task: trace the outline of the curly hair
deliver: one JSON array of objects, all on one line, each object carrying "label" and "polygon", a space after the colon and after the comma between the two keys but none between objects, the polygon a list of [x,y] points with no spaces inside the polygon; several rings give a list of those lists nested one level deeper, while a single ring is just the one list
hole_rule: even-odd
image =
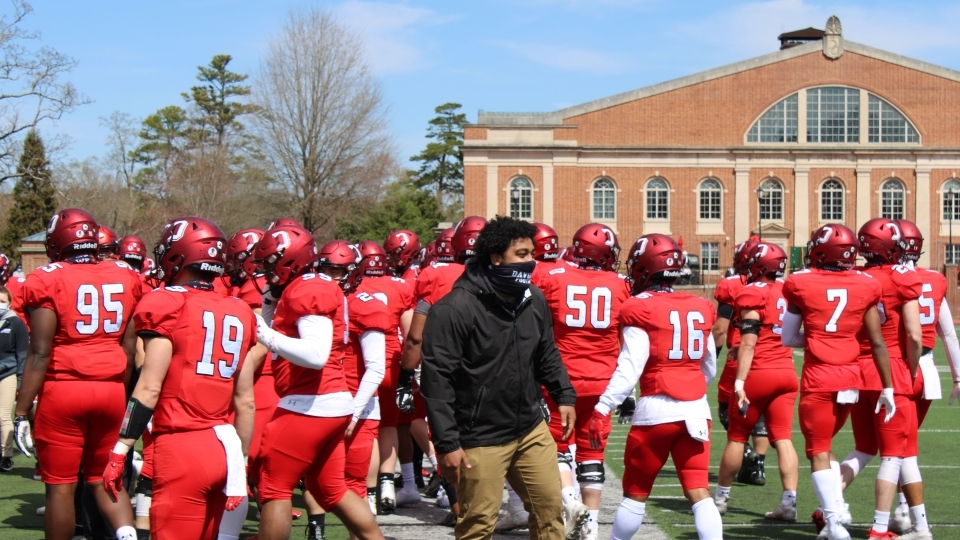
[{"label": "curly hair", "polygon": [[491,254],[504,254],[513,242],[519,239],[528,238],[532,240],[536,233],[536,228],[532,223],[511,217],[498,215],[487,223],[479,233],[475,247],[478,260],[485,263],[489,263]]}]

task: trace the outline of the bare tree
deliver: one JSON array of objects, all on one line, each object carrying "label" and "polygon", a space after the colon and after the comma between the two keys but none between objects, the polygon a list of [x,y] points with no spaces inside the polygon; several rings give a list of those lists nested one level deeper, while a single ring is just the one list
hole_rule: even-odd
[{"label": "bare tree", "polygon": [[48,119],[58,119],[78,106],[89,102],[70,83],[62,80],[62,76],[71,71],[77,64],[76,60],[49,47],[28,48],[25,43],[39,39],[39,33],[26,30],[21,26],[23,19],[32,12],[32,7],[23,0],[12,0],[12,12],[0,15],[0,106],[0,182],[16,177],[16,158],[19,154],[21,135]]},{"label": "bare tree", "polygon": [[332,225],[331,219],[343,211],[346,202],[378,192],[395,166],[392,142],[386,130],[385,111],[378,83],[370,73],[363,56],[363,47],[358,37],[327,13],[314,8],[290,13],[279,35],[269,43],[253,93],[253,101],[261,111],[255,122],[263,153],[273,177],[289,194],[291,212],[309,229],[315,231]]}]

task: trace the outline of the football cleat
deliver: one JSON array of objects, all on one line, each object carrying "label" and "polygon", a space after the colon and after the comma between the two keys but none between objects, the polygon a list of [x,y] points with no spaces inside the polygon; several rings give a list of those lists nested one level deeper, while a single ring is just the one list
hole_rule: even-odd
[{"label": "football cleat", "polygon": [[564,528],[564,536],[565,540],[581,540],[582,536],[582,529],[589,517],[589,508],[577,499],[563,506]]},{"label": "football cleat", "polygon": [[719,513],[723,515],[727,512],[728,506],[729,497],[718,497],[714,494],[714,501]]},{"label": "football cleat", "polygon": [[442,477],[434,471],[431,475],[427,484],[426,489],[424,495],[429,498],[436,498],[439,489],[442,483]]},{"label": "football cleat", "polygon": [[911,530],[913,526],[909,513],[901,513],[898,506],[898,508],[890,518],[889,529],[896,534],[904,534]]},{"label": "football cleat", "polygon": [[817,508],[812,514],[811,518],[814,525],[818,534],[824,531],[826,524],[825,516],[821,508]]},{"label": "football cleat", "polygon": [[582,529],[581,536],[582,540],[599,540],[599,528],[597,522],[592,522],[588,521]]},{"label": "football cleat", "polygon": [[500,532],[524,528],[528,527],[529,514],[524,508],[522,504],[518,506],[513,506],[508,503],[505,509],[500,515],[495,527],[495,531]]},{"label": "football cleat", "polygon": [[933,538],[932,532],[928,529],[929,530],[921,531],[911,530],[903,534],[898,537],[895,535],[891,536],[900,540],[932,540]]},{"label": "football cleat", "polygon": [[436,498],[436,506],[440,508],[450,508],[450,501],[445,491],[442,486],[438,492]]},{"label": "football cleat", "polygon": [[396,494],[394,484],[392,479],[385,479],[380,481],[380,514],[390,514],[394,512],[396,508]]},{"label": "football cleat", "polygon": [[867,540],[891,540],[899,537],[898,536],[890,532],[879,533],[875,531],[871,528],[868,534]]},{"label": "football cleat", "polygon": [[41,468],[38,460],[36,462],[33,474],[33,479],[39,481],[42,479],[41,472]]},{"label": "football cleat", "polygon": [[773,511],[765,513],[765,519],[770,520],[782,521],[791,523],[796,522],[797,516],[796,505],[784,506],[786,505],[780,505]]},{"label": "football cleat", "polygon": [[0,461],[0,472],[8,472],[12,471],[13,467],[12,457],[3,457]]}]

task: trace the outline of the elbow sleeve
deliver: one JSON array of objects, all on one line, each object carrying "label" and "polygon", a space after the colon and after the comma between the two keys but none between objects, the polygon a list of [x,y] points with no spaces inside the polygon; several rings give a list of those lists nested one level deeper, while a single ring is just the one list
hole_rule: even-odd
[{"label": "elbow sleeve", "polygon": [[294,338],[277,333],[273,337],[273,350],[283,358],[298,366],[313,369],[323,369],[328,359],[332,348],[333,332],[333,323],[329,318],[315,315],[300,318],[297,323],[300,337]]}]

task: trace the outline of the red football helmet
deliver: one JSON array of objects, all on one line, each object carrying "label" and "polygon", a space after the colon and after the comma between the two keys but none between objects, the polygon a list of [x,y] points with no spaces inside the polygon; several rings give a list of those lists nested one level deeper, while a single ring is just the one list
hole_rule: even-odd
[{"label": "red football helmet", "polygon": [[863,224],[858,233],[860,251],[861,255],[873,262],[878,262],[884,264],[899,264],[903,255],[904,250],[901,244],[902,234],[899,226],[896,220],[885,218],[874,218]]},{"label": "red football helmet", "polygon": [[750,236],[748,239],[736,246],[734,256],[734,271],[740,275],[745,275],[749,272],[746,266],[747,262],[753,254],[753,248],[761,241],[755,236]]},{"label": "red football helmet", "polygon": [[317,256],[317,248],[312,234],[301,227],[291,226],[280,226],[266,232],[252,250],[253,262],[257,270],[263,273],[268,284],[272,286],[282,287],[290,283],[294,278],[315,268]]},{"label": "red football helmet", "polygon": [[411,263],[419,254],[422,247],[420,240],[417,234],[409,230],[397,230],[389,234],[384,241],[383,248],[386,253],[387,265],[391,268],[395,269],[408,267]]},{"label": "red football helmet", "polygon": [[197,217],[188,217],[172,220],[165,225],[154,251],[158,264],[156,279],[162,283],[170,284],[182,269],[190,267],[196,270],[220,276],[224,272],[226,238],[219,226],[208,220]]},{"label": "red football helmet", "polygon": [[554,261],[558,259],[560,254],[559,241],[556,231],[548,225],[541,223],[533,223],[537,230],[534,237],[535,253],[535,259],[542,261]]},{"label": "red football helmet", "polygon": [[304,228],[302,224],[297,220],[291,217],[281,217],[269,223],[265,230],[270,231],[277,228],[284,227],[291,227]]},{"label": "red football helmet", "polygon": [[388,256],[383,247],[377,242],[370,240],[364,240],[355,245],[362,256],[362,260],[361,265],[364,276],[377,277],[386,275],[388,270],[387,260]]},{"label": "red football helmet", "polygon": [[8,280],[14,270],[14,266],[11,262],[9,258],[4,254],[0,253],[0,283],[5,284]]},{"label": "red football helmet", "polygon": [[419,256],[419,264],[421,268],[424,268],[436,261],[436,242],[435,240],[426,244],[421,250]]},{"label": "red football helmet", "polygon": [[442,262],[447,263],[454,262],[455,258],[455,251],[453,245],[453,238],[454,230],[452,227],[441,232],[435,241],[435,248],[434,257],[436,262]]},{"label": "red football helmet", "polygon": [[60,211],[51,218],[46,233],[45,247],[49,259],[54,262],[60,261],[67,257],[79,254],[87,254],[96,256],[99,248],[98,239],[99,226],[90,214],[81,209],[72,208]]},{"label": "red football helmet", "polygon": [[359,286],[364,274],[361,264],[362,257],[357,247],[344,240],[333,240],[321,247],[318,254],[318,269],[322,274],[324,268],[342,268],[343,274],[339,280],[340,287],[346,293],[353,291]]},{"label": "red football helmet", "polygon": [[118,258],[126,262],[139,271],[142,267],[147,254],[147,250],[145,242],[138,236],[134,235],[126,235],[119,240],[118,245]]},{"label": "red football helmet", "polygon": [[775,244],[763,242],[757,242],[752,249],[744,265],[749,282],[754,282],[762,276],[772,273],[776,274],[776,277],[783,277],[786,268],[787,254],[781,247]]},{"label": "red football helmet", "polygon": [[572,246],[564,248],[560,251],[558,259],[570,262],[576,262],[574,258],[574,249]]},{"label": "red football helmet", "polygon": [[575,234],[573,238],[573,259],[582,267],[597,266],[606,271],[616,271],[619,267],[619,256],[620,248],[616,234],[608,227],[600,224],[593,223],[582,226]]},{"label": "red football helmet", "polygon": [[814,231],[808,244],[807,259],[811,267],[818,268],[829,266],[848,270],[854,268],[859,243],[853,231],[844,225],[840,224],[827,224]]},{"label": "red football helmet", "polygon": [[916,225],[916,224],[908,220],[902,219],[896,221],[900,228],[901,236],[901,247],[903,250],[903,260],[916,262],[919,258],[921,254],[924,240],[922,233]]},{"label": "red football helmet", "polygon": [[228,240],[226,248],[226,265],[225,272],[233,286],[239,286],[255,273],[256,269],[252,254],[254,248],[264,235],[264,231],[256,228],[247,228],[237,232]]},{"label": "red football helmet", "polygon": [[453,234],[453,246],[456,262],[463,263],[476,254],[475,245],[478,235],[488,221],[484,218],[479,216],[470,216],[463,219],[455,228]]},{"label": "red football helmet", "polygon": [[116,233],[108,226],[101,224],[98,233],[98,238],[99,250],[98,255],[101,260],[104,260],[110,258],[117,258],[117,254],[119,249],[119,242]]},{"label": "red football helmet", "polygon": [[640,292],[648,288],[654,277],[661,276],[668,278],[676,278],[680,277],[683,264],[682,248],[670,237],[662,234],[649,234],[640,237],[630,249],[627,265],[630,269],[630,278],[633,283],[633,292]]}]

